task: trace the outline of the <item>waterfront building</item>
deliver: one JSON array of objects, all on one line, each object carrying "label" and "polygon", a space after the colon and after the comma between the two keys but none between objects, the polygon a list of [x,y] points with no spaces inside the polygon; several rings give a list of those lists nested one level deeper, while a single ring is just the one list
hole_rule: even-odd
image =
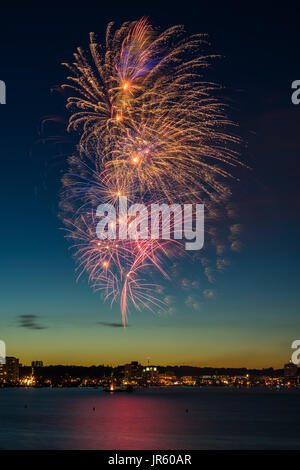
[{"label": "waterfront building", "polygon": [[33,368],[36,367],[43,367],[43,361],[32,361],[31,365]]},{"label": "waterfront building", "polygon": [[6,371],[6,381],[8,382],[15,383],[19,381],[19,359],[14,357],[7,356],[6,359],[6,363],[5,367]]},{"label": "waterfront building", "polygon": [[127,380],[138,379],[142,378],[142,374],[143,368],[141,364],[140,364],[136,361],[132,361],[131,363],[125,364],[124,369],[124,373],[125,377]]}]

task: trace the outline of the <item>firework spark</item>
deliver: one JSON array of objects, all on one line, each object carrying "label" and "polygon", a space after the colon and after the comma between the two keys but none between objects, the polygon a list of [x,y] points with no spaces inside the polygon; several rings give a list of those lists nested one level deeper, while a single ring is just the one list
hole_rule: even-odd
[{"label": "firework spark", "polygon": [[230,168],[239,164],[238,153],[234,150],[238,140],[233,131],[233,123],[227,118],[224,103],[213,96],[220,87],[203,79],[203,75],[214,55],[202,52],[208,45],[205,35],[187,36],[182,26],[174,26],[161,33],[152,28],[145,17],[135,22],[126,22],[117,30],[111,22],[107,28],[105,47],[98,44],[94,34],[90,34],[90,53],[78,48],[72,65],[65,64],[71,72],[68,84],[63,86],[73,89],[74,95],[67,99],[67,107],[71,112],[68,129],[80,133],[78,150],[69,160],[69,170],[63,179],[62,206],[69,236],[73,241],[73,247],[78,264],[79,276],[86,271],[92,286],[105,292],[105,298],[114,302],[119,297],[124,326],[127,320],[128,300],[137,309],[143,306],[148,308],[161,307],[162,302],[154,296],[155,286],[145,280],[143,273],[152,268],[169,277],[163,266],[164,259],[183,247],[178,240],[99,240],[96,235],[95,209],[99,203],[108,202],[116,205],[119,197],[125,195],[133,202],[150,204],[157,201],[169,203],[184,203],[188,201],[205,204],[207,210],[227,199],[230,193],[227,181],[231,176]]}]

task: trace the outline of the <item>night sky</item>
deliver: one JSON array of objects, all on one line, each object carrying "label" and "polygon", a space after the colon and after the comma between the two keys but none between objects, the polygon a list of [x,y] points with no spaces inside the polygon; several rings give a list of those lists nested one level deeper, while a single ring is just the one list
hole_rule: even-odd
[{"label": "night sky", "polygon": [[[300,36],[296,15],[292,11],[251,6],[248,10],[243,2],[240,8],[210,2],[209,6],[190,6],[184,1],[180,6],[142,7],[119,7],[114,1],[98,8],[80,7],[1,8],[0,79],[7,83],[7,104],[0,107],[1,203],[1,275],[0,338],[6,342],[8,355],[15,355],[24,363],[40,359],[47,363],[74,364],[123,364],[134,359],[144,363],[150,355],[152,363],[212,366],[280,367],[291,358],[291,342],[300,336],[299,301],[299,195],[300,107],[291,103],[291,82],[300,78],[299,52]],[[175,282],[167,283],[163,294],[169,306],[168,313],[155,315],[146,311],[130,313],[128,329],[122,329],[119,307],[103,304],[98,294],[94,294],[84,279],[76,283],[74,264],[58,218],[58,193],[69,145],[41,139],[47,135],[63,134],[63,125],[42,122],[47,116],[56,115],[66,117],[63,98],[54,89],[65,81],[67,72],[60,64],[71,59],[76,46],[88,47],[88,33],[95,30],[102,39],[108,22],[114,20],[118,23],[137,19],[148,14],[151,24],[164,28],[177,24],[184,24],[188,32],[208,32],[213,51],[224,56],[214,66],[213,77],[227,88],[234,115],[240,123],[240,133],[247,145],[243,152],[243,158],[252,169],[242,172],[234,193],[235,201],[240,211],[239,221],[243,226],[241,251],[228,254],[230,265],[211,282],[204,276],[202,265],[195,263],[182,271],[180,280],[185,279],[180,288]]]}]

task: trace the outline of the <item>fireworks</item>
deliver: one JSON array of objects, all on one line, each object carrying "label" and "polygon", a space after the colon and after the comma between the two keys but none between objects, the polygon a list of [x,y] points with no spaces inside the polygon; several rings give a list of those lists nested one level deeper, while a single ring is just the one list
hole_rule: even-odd
[{"label": "fireworks", "polygon": [[69,236],[73,241],[73,247],[78,264],[79,276],[86,271],[94,288],[104,291],[105,297],[113,302],[119,298],[124,326],[127,318],[128,300],[136,308],[161,308],[162,302],[153,295],[156,286],[145,280],[147,270],[158,270],[163,276],[169,277],[163,266],[164,259],[183,249],[180,241],[155,239],[139,240],[99,240],[96,235],[96,208],[102,202],[116,205],[120,196],[126,196],[131,202],[148,204],[158,202],[182,204],[188,202],[205,204],[206,210],[212,214],[212,207],[228,198],[230,193],[227,182],[231,175],[229,168],[240,164],[234,148],[238,141],[232,131],[233,125],[226,116],[225,107],[214,95],[220,87],[203,79],[203,74],[214,56],[201,52],[208,47],[205,35],[187,36],[182,26],[174,26],[159,34],[144,18],[136,22],[126,22],[117,30],[111,22],[107,28],[105,47],[98,44],[93,33],[90,37],[90,54],[79,48],[71,65],[65,64],[71,72],[67,86],[76,93],[67,100],[67,107],[71,112],[68,129],[79,133],[80,138],[77,152],[69,160],[69,170],[63,179],[62,206]]}]

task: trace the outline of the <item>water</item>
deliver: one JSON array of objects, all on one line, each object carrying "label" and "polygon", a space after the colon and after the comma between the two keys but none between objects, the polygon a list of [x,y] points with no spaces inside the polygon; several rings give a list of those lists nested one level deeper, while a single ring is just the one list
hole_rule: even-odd
[{"label": "water", "polygon": [[276,391],[252,389],[237,390],[214,388],[190,388],[175,387],[144,389],[130,394],[124,393],[111,395],[99,389],[86,388],[80,389],[0,389],[0,449],[188,449],[300,449],[300,390],[290,390]]}]

